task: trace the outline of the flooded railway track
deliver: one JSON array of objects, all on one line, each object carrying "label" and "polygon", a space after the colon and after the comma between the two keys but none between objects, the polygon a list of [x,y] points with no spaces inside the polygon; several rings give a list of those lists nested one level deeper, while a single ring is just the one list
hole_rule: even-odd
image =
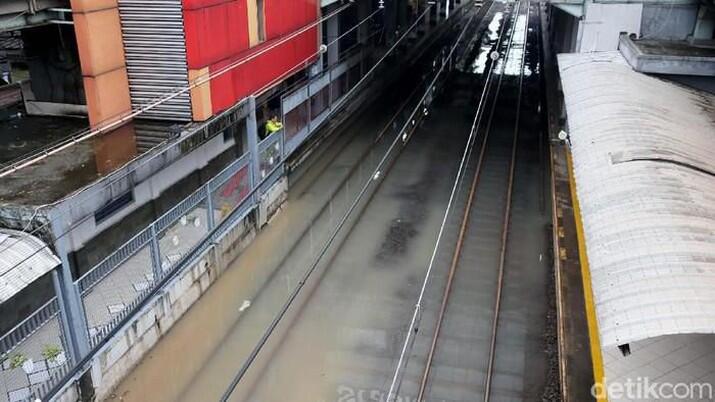
[{"label": "flooded railway track", "polygon": [[[485,70],[485,84],[474,118],[473,132],[478,149],[465,148],[465,173],[455,181],[453,205],[449,206],[444,219],[445,233],[435,247],[433,257],[411,324],[412,332],[405,340],[403,358],[395,373],[387,400],[443,401],[540,400],[546,380],[525,371],[527,366],[544,367],[546,358],[539,342],[522,342],[524,333],[542,334],[543,330],[537,319],[530,323],[524,317],[532,307],[535,315],[544,309],[539,305],[529,305],[514,289],[540,285],[542,294],[537,295],[538,302],[543,304],[548,281],[543,256],[549,245],[544,241],[540,247],[526,246],[539,251],[540,278],[522,273],[520,243],[525,238],[521,231],[524,227],[523,193],[543,194],[536,186],[529,190],[524,184],[526,159],[538,148],[538,106],[530,100],[524,101],[525,78],[529,80],[530,91],[539,77],[533,73],[533,64],[538,62],[537,30],[529,26],[534,16],[530,0],[520,0],[514,4],[488,54],[492,62]],[[533,203],[533,215],[539,215],[539,209]],[[522,121],[522,112],[529,114],[526,122]],[[515,219],[515,190],[518,195]],[[516,189],[515,180],[518,174],[520,183]],[[527,133],[527,141],[519,137]],[[532,60],[527,64],[527,53]],[[501,312],[506,303],[507,312]],[[508,19],[510,26],[505,32]]]}]

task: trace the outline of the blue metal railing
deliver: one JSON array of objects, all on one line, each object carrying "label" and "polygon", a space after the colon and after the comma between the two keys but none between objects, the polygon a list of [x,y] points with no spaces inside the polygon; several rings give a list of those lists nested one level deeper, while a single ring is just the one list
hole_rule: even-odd
[{"label": "blue metal railing", "polygon": [[[109,339],[130,322],[133,316],[173,278],[185,270],[218,239],[249,211],[257,206],[258,198],[254,196],[269,189],[284,173],[284,164],[289,154],[305,141],[320,124],[314,124],[308,112],[308,133],[292,143],[290,149],[286,145],[285,130],[281,130],[262,140],[258,145],[257,165],[258,171],[254,179],[249,172],[245,181],[242,170],[251,168],[253,155],[246,153],[233,162],[209,181],[149,225],[105,258],[75,282],[83,299],[99,284],[134,256],[149,247],[151,251],[151,268],[155,274],[149,286],[136,291],[133,298],[107,320],[94,328],[95,332],[90,337],[91,352],[71,368],[67,368],[70,377],[85,371],[87,364]],[[153,256],[160,256],[159,236],[189,212],[198,207],[202,203],[206,204],[209,224],[206,233],[196,244],[169,267],[160,267],[160,259]],[[59,313],[58,299],[54,298],[12,330],[0,338],[0,356],[28,338]],[[231,179],[241,179],[239,195],[231,204],[229,213],[217,220],[213,216],[216,205],[215,200],[227,186],[232,186]],[[62,385],[57,377],[42,387],[45,394],[54,395]],[[343,100],[344,94],[338,99],[331,99],[331,105],[315,119],[322,121],[334,110],[338,100]],[[330,75],[331,79],[342,76],[345,72]],[[330,74],[332,70],[323,73]],[[311,85],[312,80],[305,85]]]}]

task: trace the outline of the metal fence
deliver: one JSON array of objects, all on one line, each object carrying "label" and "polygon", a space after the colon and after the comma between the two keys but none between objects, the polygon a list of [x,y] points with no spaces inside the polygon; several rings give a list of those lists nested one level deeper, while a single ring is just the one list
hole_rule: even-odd
[{"label": "metal fence", "polygon": [[36,332],[50,320],[54,318],[59,312],[58,298],[54,297],[53,298],[0,338],[0,359],[8,354],[19,344]]},{"label": "metal fence", "polygon": [[262,181],[261,190],[263,192],[270,188],[283,174],[282,164],[284,157],[284,129],[272,134],[263,140],[258,144],[259,164],[259,175],[258,179]]},{"label": "metal fence", "polygon": [[41,394],[49,380],[58,379],[66,372],[71,363],[70,355],[66,351],[65,343],[60,325],[58,298],[54,297],[15,327],[0,339],[0,402],[12,402],[28,400],[34,395]]},{"label": "metal fence", "polygon": [[211,180],[175,206],[106,258],[77,281],[82,298],[91,346],[96,345],[115,327],[117,323],[153,290],[157,283],[167,275],[183,257],[194,250],[201,240],[244,199],[251,189],[248,170],[252,154],[246,153],[227,167]]},{"label": "metal fence", "polygon": [[[305,141],[333,110],[339,99],[333,99],[331,80],[341,76],[340,85],[347,81],[348,71],[356,65],[352,59],[307,83],[305,87],[296,89],[308,95],[301,103],[306,107],[304,120],[289,141],[288,127],[270,135],[258,143],[256,161],[251,152],[247,152],[178,204],[139,232],[73,283],[81,299],[90,347],[98,346],[123,320],[152,294],[165,277],[181,268],[176,265],[188,255],[197,255],[201,246],[223,234],[213,229],[224,223],[223,229],[257,206],[259,197],[248,197],[254,193],[261,194],[269,189],[284,173],[284,163],[288,155]],[[0,338],[0,402],[10,402],[30,400],[43,395],[76,364],[67,351],[58,299],[55,297],[14,328]],[[33,367],[21,364],[29,360],[35,363]],[[341,91],[339,97],[344,97],[346,91]],[[230,217],[232,222],[224,222]]]}]

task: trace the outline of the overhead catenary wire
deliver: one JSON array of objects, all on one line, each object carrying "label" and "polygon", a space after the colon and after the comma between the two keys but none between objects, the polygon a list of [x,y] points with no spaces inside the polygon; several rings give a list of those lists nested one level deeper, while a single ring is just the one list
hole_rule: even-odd
[{"label": "overhead catenary wire", "polygon": [[[290,68],[280,76],[251,94],[250,96],[255,96],[279,82],[309,61],[322,52],[319,48],[317,52],[313,53]],[[325,45],[328,48],[339,42],[342,39],[353,32],[377,14],[383,10],[378,8],[372,13],[343,33]],[[61,201],[58,201],[48,204],[36,207],[32,216],[31,220],[22,231],[29,235],[37,235],[43,229],[49,226],[49,222],[44,223],[30,232],[26,232],[34,219],[37,215],[40,209],[55,205]],[[64,232],[55,236],[55,239],[60,239],[67,235],[74,229],[89,219],[95,216],[90,214],[72,223],[70,227]],[[95,191],[101,191],[112,184],[153,160],[155,158],[149,158],[114,180],[104,187],[93,190]],[[44,250],[50,247],[45,242],[44,246],[35,251],[16,264],[18,266],[26,262]],[[8,249],[21,242],[23,239],[18,239],[0,249],[0,253]],[[376,67],[382,60],[375,64]],[[7,240],[0,244],[1,247]],[[348,94],[344,96],[347,98]]]},{"label": "overhead catenary wire", "polygon": [[186,86],[180,87],[173,92],[169,92],[159,99],[134,109],[126,115],[118,116],[113,120],[98,127],[80,132],[64,142],[59,143],[53,147],[44,149],[33,154],[0,170],[0,178],[4,178],[20,170],[43,160],[81,142],[88,140],[98,135],[119,127],[144,113],[193,89],[207,83],[285,43],[305,33],[331,18],[336,16],[354,4],[348,3],[329,14],[299,29],[259,50],[220,69],[197,77],[193,82]]},{"label": "overhead catenary wire", "polygon": [[[402,133],[411,125],[416,114],[422,111],[424,102],[430,94],[434,86],[444,71],[448,63],[443,63],[437,72],[424,93],[390,145],[351,204],[334,229],[309,268],[303,275],[297,286],[293,290],[257,343],[225,391],[220,400],[222,402],[227,402],[238,384],[244,376],[288,310],[329,249],[347,221],[366,193],[373,181],[380,180],[383,167],[394,149],[403,139]],[[451,58],[458,44],[474,18],[473,14],[456,40],[449,53],[447,59]],[[409,29],[400,39],[409,33]],[[424,14],[429,10],[429,6]]]},{"label": "overhead catenary wire", "polygon": [[[106,338],[94,347],[92,351],[86,356],[66,374],[70,378],[77,378],[78,373],[86,371],[87,364],[91,361],[91,357],[100,350],[107,347],[106,340],[110,338],[121,328],[126,327],[130,323],[128,316],[121,320],[119,325],[110,331]],[[428,87],[427,91],[417,103],[416,107],[406,121],[403,127],[399,132],[404,132],[405,128],[411,124],[417,112],[421,111],[426,98],[430,90],[433,86],[447,65],[443,64]],[[175,270],[159,281],[159,286],[149,293],[148,298],[153,297],[161,286],[169,281],[178,272]],[[387,152],[378,165],[377,169],[378,173],[380,168],[385,162],[392,149],[402,140],[402,136],[400,135],[395,138]],[[48,394],[51,397],[57,394],[67,386],[67,381],[54,385]],[[246,198],[247,200],[263,183],[259,183]],[[279,166],[276,166],[273,171],[268,174],[264,180],[271,176],[271,174],[277,170]],[[400,39],[401,42],[409,33],[408,30]],[[192,255],[188,255],[182,259],[188,261]],[[358,198],[365,194],[366,186],[361,193]],[[450,58],[455,49],[454,46],[449,55]],[[393,51],[395,46],[388,51]],[[369,186],[370,180],[365,185]],[[336,231],[341,230],[338,227]],[[384,61],[383,57],[380,62]],[[343,220],[342,224],[346,223]]]},{"label": "overhead catenary wire", "polygon": [[[490,64],[484,86],[477,107],[467,142],[465,146],[457,173],[455,177],[448,202],[443,215],[441,223],[419,294],[401,351],[391,382],[386,401],[391,402],[395,401],[398,395],[400,379],[406,360],[409,347],[417,333],[418,323],[421,316],[422,305],[428,284],[430,280],[437,254],[446,226],[447,220],[451,211],[458,190],[466,172],[466,165],[471,156],[476,135],[482,119],[486,99],[496,66],[496,62]],[[504,35],[506,23],[503,23],[496,47],[498,51]]]}]

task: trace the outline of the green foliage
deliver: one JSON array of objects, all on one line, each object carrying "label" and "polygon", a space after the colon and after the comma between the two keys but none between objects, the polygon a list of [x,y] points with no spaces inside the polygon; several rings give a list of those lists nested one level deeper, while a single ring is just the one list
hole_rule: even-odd
[{"label": "green foliage", "polygon": [[59,346],[51,344],[49,345],[45,345],[42,352],[42,356],[47,360],[49,361],[53,361],[62,353],[62,349]]},{"label": "green foliage", "polygon": [[24,354],[18,353],[11,357],[10,362],[10,367],[11,369],[15,369],[21,367],[28,359]]}]

